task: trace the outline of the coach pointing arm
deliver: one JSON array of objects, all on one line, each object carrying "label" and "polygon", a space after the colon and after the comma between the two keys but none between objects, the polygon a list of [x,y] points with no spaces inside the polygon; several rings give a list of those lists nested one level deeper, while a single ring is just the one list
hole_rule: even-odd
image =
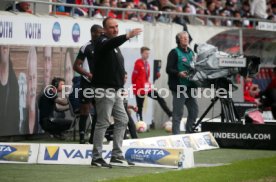
[{"label": "coach pointing arm", "polygon": [[[110,37],[106,38],[102,37],[97,41],[97,45],[95,49],[97,49],[97,51],[101,51],[102,52],[114,49],[120,46],[125,42],[131,38],[136,36],[140,34],[143,31],[139,28],[134,28],[136,29],[133,29],[129,32],[126,34],[115,37]],[[116,28],[118,31],[118,27],[109,27],[110,29],[114,29],[114,32],[116,32]]]}]

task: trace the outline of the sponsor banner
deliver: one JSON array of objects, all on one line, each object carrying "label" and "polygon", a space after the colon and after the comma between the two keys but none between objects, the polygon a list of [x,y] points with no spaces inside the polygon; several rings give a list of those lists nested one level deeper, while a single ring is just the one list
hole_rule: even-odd
[{"label": "sponsor banner", "polygon": [[33,144],[15,143],[0,143],[0,163],[36,163],[38,154],[39,144]]},{"label": "sponsor banner", "polygon": [[[123,153],[126,159],[134,162],[137,166],[152,167],[157,167],[180,168],[185,168],[194,167],[194,162],[193,152],[191,149],[171,148],[162,148],[140,147],[123,147]],[[69,164],[86,165],[90,165],[92,158],[92,145],[68,144],[40,144],[40,147],[38,159],[38,163],[43,164]],[[111,157],[112,146],[108,145],[103,146],[103,159],[109,162]]]},{"label": "sponsor banner", "polygon": [[195,151],[198,151],[198,147],[195,142],[193,138],[193,135],[189,134],[184,134],[186,135],[176,135],[170,136],[170,140],[172,147],[176,147],[181,146],[184,148],[192,148],[194,152]]},{"label": "sponsor banner", "polygon": [[272,31],[276,31],[276,23],[264,22],[258,22],[258,26],[256,28],[259,30]]},{"label": "sponsor banner", "polygon": [[[38,158],[38,163],[47,164],[73,164],[86,165],[90,165],[92,158],[92,145],[69,144],[68,144],[40,144],[40,148]],[[106,159],[110,159],[112,147],[109,145],[104,145],[103,150],[103,159],[108,160]]]},{"label": "sponsor banner", "polygon": [[206,122],[202,122],[202,131],[209,131],[213,133],[213,135],[220,146],[224,148],[232,148],[255,149],[271,149],[276,150],[276,134],[275,132],[276,128],[276,124],[265,124],[261,125],[253,124],[245,124],[247,125],[232,123],[220,123]]},{"label": "sponsor banner", "polygon": [[123,146],[139,146],[144,147],[142,146],[153,147],[162,147],[160,148],[168,147],[172,147],[171,143],[168,137],[164,136],[165,137],[155,137],[139,139],[132,139],[124,140],[123,142]]},{"label": "sponsor banner", "polygon": [[125,157],[127,159],[135,163],[136,165],[141,166],[158,167],[162,166],[170,168],[189,168],[194,167],[194,160],[193,151],[192,149],[174,148],[161,148],[141,147],[124,147]]},{"label": "sponsor banner", "polygon": [[[79,18],[65,17],[43,16],[37,16],[26,14],[27,15],[19,14],[21,15],[16,15],[8,13],[7,15],[0,15],[0,40],[2,45],[11,45],[44,46],[52,46],[75,47],[80,47],[91,39],[90,29],[93,24],[97,24],[102,25],[102,21],[97,19]],[[134,28],[139,28],[144,29],[143,24],[134,22],[118,21],[119,29],[119,35],[125,34]],[[128,48],[140,48],[143,44],[143,33],[140,35],[131,39],[121,46],[123,47]],[[22,31],[15,31],[20,30]]]},{"label": "sponsor banner", "polygon": [[204,132],[202,133],[196,133],[192,135],[196,146],[197,146],[197,150],[205,150],[219,148],[219,146],[212,134],[209,132]]},{"label": "sponsor banner", "polygon": [[194,150],[192,151],[206,150],[219,148],[219,146],[212,134],[209,132],[203,132],[201,133],[187,134],[179,135],[175,135],[159,137],[146,138],[140,139],[136,139],[124,140],[123,145],[124,146],[139,146],[144,147],[142,146],[155,147],[159,147],[180,148],[185,148],[183,149],[191,148]]}]

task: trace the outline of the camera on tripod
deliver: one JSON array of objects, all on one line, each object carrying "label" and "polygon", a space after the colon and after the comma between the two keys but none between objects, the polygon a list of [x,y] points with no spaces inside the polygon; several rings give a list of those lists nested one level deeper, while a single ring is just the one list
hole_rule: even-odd
[{"label": "camera on tripod", "polygon": [[232,83],[233,76],[239,74],[244,77],[248,76],[253,77],[258,73],[260,61],[260,58],[255,56],[231,55],[227,53],[219,51],[215,46],[208,44],[200,44],[195,46],[194,50],[197,54],[197,58],[196,61],[193,65],[190,72],[190,79],[195,82],[198,87],[209,87],[213,84],[218,88],[223,88],[227,86]]},{"label": "camera on tripod", "polygon": [[244,77],[248,76],[253,77],[258,73],[260,61],[260,58],[255,56],[231,55],[227,53],[218,51],[217,47],[209,44],[200,44],[195,46],[195,52],[197,53],[197,57],[196,61],[192,66],[189,76],[189,79],[193,81],[199,87],[208,88],[213,85],[215,89],[223,88],[227,90],[227,94],[223,97],[219,97],[217,96],[211,100],[211,103],[193,127],[193,130],[196,131],[198,126],[201,122],[218,100],[220,100],[221,106],[221,122],[240,123],[241,121],[233,102],[232,98],[229,96],[228,89],[230,84],[232,84],[233,88],[238,88],[233,85],[233,80],[237,74],[239,74]]}]

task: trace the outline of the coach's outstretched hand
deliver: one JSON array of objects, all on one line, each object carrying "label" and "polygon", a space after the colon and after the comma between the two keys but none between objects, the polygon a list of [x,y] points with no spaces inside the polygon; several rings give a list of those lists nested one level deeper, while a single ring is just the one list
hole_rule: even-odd
[{"label": "coach's outstretched hand", "polygon": [[142,32],[142,29],[140,28],[137,28],[133,29],[129,32],[127,33],[126,38],[129,39],[138,35]]}]

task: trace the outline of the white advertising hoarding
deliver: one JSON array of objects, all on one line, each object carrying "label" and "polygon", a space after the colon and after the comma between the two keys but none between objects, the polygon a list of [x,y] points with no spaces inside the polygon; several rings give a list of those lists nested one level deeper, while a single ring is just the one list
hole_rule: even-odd
[{"label": "white advertising hoarding", "polygon": [[193,150],[194,151],[207,150],[219,148],[219,146],[216,141],[212,134],[209,132],[201,132],[203,133],[184,134],[178,135],[174,135],[158,137],[144,138],[140,139],[136,139],[124,140],[123,142],[123,146],[143,146],[154,147],[179,148],[185,148],[183,149],[192,148]]},{"label": "white advertising hoarding", "polygon": [[[123,147],[123,154],[126,159],[134,162],[136,166],[151,167],[181,168],[189,168],[194,166],[194,158],[192,149],[174,148],[168,148],[146,147]],[[86,165],[90,165],[92,158],[92,145],[68,144],[40,144],[40,148],[38,158],[38,163],[43,164],[67,164]],[[103,159],[109,162],[111,157],[112,145],[105,145],[103,148]]]},{"label": "white advertising hoarding", "polygon": [[0,163],[36,163],[37,161],[38,152],[39,148],[39,144],[21,143],[0,143]]}]

